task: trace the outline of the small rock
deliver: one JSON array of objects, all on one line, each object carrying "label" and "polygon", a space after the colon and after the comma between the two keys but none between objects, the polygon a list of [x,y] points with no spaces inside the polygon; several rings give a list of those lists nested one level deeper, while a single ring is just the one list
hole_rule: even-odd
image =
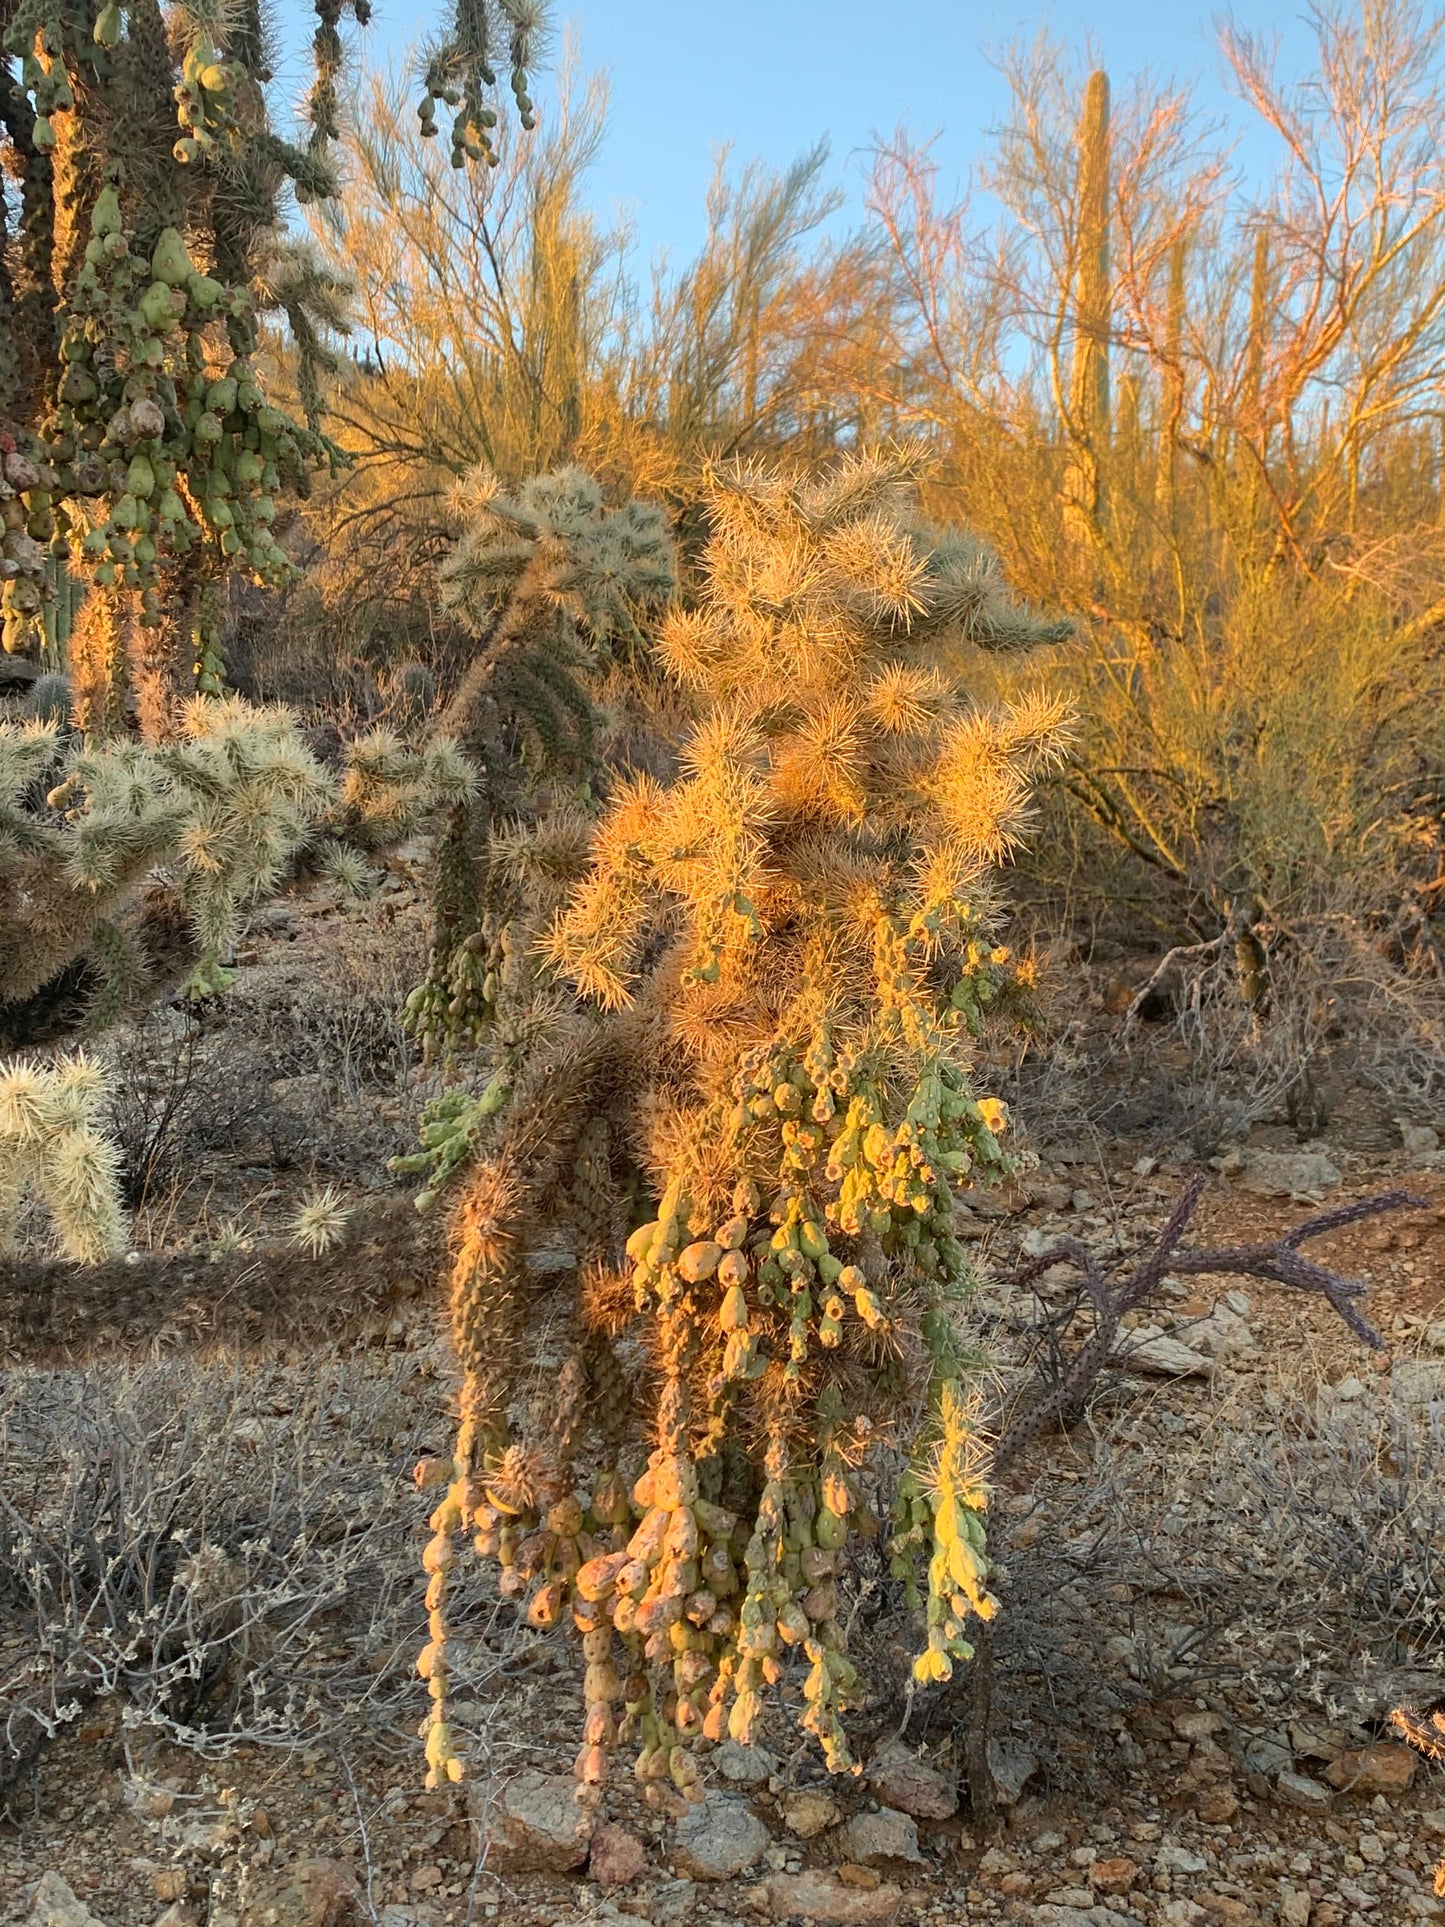
[{"label": "small rock", "polygon": [[1194,1742],[1212,1737],[1225,1730],[1227,1723],[1223,1717],[1212,1710],[1193,1707],[1187,1707],[1174,1713],[1170,1719],[1175,1736],[1180,1739]]},{"label": "small rock", "polygon": [[488,1838],[487,1867],[494,1872],[567,1872],[581,1866],[587,1858],[595,1816],[577,1802],[578,1783],[573,1777],[527,1771],[504,1783],[492,1798],[493,1782],[477,1782],[471,1796],[473,1816]]},{"label": "small rock", "polygon": [[1289,1728],[1290,1740],[1297,1758],[1327,1762],[1336,1760],[1349,1749],[1349,1739],[1343,1728],[1337,1726],[1308,1724],[1301,1721],[1291,1721]]},{"label": "small rock", "polygon": [[1000,1806],[1008,1807],[1016,1804],[1028,1783],[1039,1769],[1038,1756],[1022,1743],[1006,1738],[990,1738],[987,1743],[987,1763]]},{"label": "small rock", "polygon": [[1214,1372],[1214,1364],[1209,1358],[1154,1328],[1145,1327],[1140,1330],[1121,1332],[1113,1357],[1117,1363],[1148,1374],[1174,1378],[1193,1377],[1208,1377]]},{"label": "small rock", "polygon": [[868,1769],[868,1781],[883,1804],[918,1819],[940,1820],[952,1817],[958,1807],[958,1792],[954,1779],[924,1762],[909,1747],[893,1741],[876,1754]]},{"label": "small rock", "polygon": [[189,1878],[183,1867],[158,1867],[151,1870],[150,1877],[153,1895],[160,1901],[169,1902],[184,1898],[188,1890]]},{"label": "small rock", "polygon": [[1285,1803],[1307,1812],[1322,1813],[1329,1811],[1333,1803],[1333,1795],[1328,1787],[1310,1776],[1287,1770],[1279,1773],[1275,1781],[1276,1792]]},{"label": "small rock", "polygon": [[771,1838],[766,1827],[745,1805],[729,1796],[710,1790],[701,1803],[691,1806],[677,1822],[673,1858],[680,1871],[696,1880],[726,1880],[748,1872],[761,1858]]},{"label": "small rock", "polygon": [[624,1827],[610,1823],[599,1827],[592,1837],[588,1862],[589,1876],[604,1887],[626,1886],[640,1878],[647,1866],[647,1849],[641,1838]]},{"label": "small rock", "polygon": [[917,1823],[910,1814],[886,1807],[875,1812],[857,1814],[841,1829],[837,1837],[837,1848],[845,1860],[873,1866],[895,1860],[918,1862],[923,1859],[919,1849]]},{"label": "small rock", "polygon": [[1141,1156],[1132,1167],[1134,1175],[1144,1177],[1152,1175],[1158,1164],[1159,1160],[1151,1156]]},{"label": "small rock", "polygon": [[1308,1892],[1288,1887],[1281,1895],[1279,1910],[1280,1927],[1308,1927],[1313,1903]]},{"label": "small rock", "polygon": [[1196,1810],[1203,1823],[1211,1825],[1224,1825],[1233,1819],[1239,1811],[1239,1799],[1227,1784],[1219,1783],[1204,1789],[1197,1802]]},{"label": "small rock", "polygon": [[1071,1196],[1072,1207],[1076,1212],[1085,1213],[1095,1209],[1098,1201],[1094,1194],[1085,1189],[1075,1189]]},{"label": "small rock", "polygon": [[1243,1751],[1242,1762],[1247,1772],[1271,1780],[1279,1773],[1292,1768],[1294,1756],[1290,1747],[1281,1740],[1265,1735],[1259,1735],[1248,1740]]},{"label": "small rock", "polygon": [[251,1889],[240,1917],[240,1927],[360,1927],[365,1917],[361,1895],[350,1868],[338,1861],[323,1859],[302,1859],[277,1874],[265,1877]]},{"label": "small rock", "polygon": [[1316,1151],[1283,1151],[1247,1150],[1242,1157],[1242,1187],[1258,1195],[1288,1197],[1315,1202],[1323,1191],[1340,1183],[1342,1174],[1323,1153]]},{"label": "small rock", "polygon": [[1416,1755],[1406,1746],[1389,1742],[1380,1742],[1360,1750],[1343,1753],[1325,1768],[1325,1777],[1335,1789],[1352,1793],[1393,1795],[1407,1791],[1414,1779],[1418,1764]]},{"label": "small rock", "polygon": [[1401,1135],[1402,1149],[1411,1157],[1428,1156],[1439,1150],[1440,1146],[1439,1134],[1434,1128],[1401,1121],[1399,1125]]},{"label": "small rock", "polygon": [[777,1771],[778,1763],[774,1755],[761,1746],[741,1744],[729,1738],[719,1746],[713,1758],[724,1778],[738,1785],[754,1786],[763,1784]]},{"label": "small rock", "polygon": [[1097,1860],[1091,1864],[1089,1871],[1090,1884],[1098,1893],[1106,1895],[1121,1895],[1130,1891],[1138,1876],[1138,1865],[1131,1859],[1122,1856],[1103,1860]]},{"label": "small rock", "polygon": [[869,1891],[845,1882],[836,1874],[811,1870],[796,1874],[775,1874],[765,1883],[768,1908],[775,1920],[801,1918],[838,1927],[871,1927],[871,1923],[887,1923],[895,1919],[904,1898],[900,1887],[883,1883]]},{"label": "small rock", "polygon": [[1202,1856],[1169,1840],[1162,1844],[1157,1852],[1155,1860],[1156,1867],[1171,1874],[1194,1875],[1207,1871],[1208,1861]]},{"label": "small rock", "polygon": [[199,1918],[194,1907],[187,1900],[176,1900],[166,1907],[153,1924],[153,1927],[199,1927]]},{"label": "small rock", "polygon": [[34,1893],[26,1920],[34,1927],[104,1927],[103,1923],[79,1900],[63,1877],[53,1870],[47,1870],[41,1877]]},{"label": "small rock", "polygon": [[788,1830],[801,1839],[812,1839],[842,1819],[841,1809],[831,1795],[816,1789],[805,1789],[784,1796],[782,1807],[784,1823]]}]

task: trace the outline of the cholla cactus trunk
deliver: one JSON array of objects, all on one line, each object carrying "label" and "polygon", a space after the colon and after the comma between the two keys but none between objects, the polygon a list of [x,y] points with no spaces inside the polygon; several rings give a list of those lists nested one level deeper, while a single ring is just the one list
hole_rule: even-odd
[{"label": "cholla cactus trunk", "polygon": [[1069,457],[1065,481],[1066,522],[1075,540],[1087,549],[1097,542],[1101,518],[1103,461],[1110,423],[1109,345],[1112,298],[1109,245],[1110,195],[1110,93],[1107,73],[1098,69],[1089,76],[1080,128],[1078,162],[1076,264],[1068,426]]},{"label": "cholla cactus trunk", "polygon": [[[131,669],[142,731],[157,741],[175,732],[183,699],[214,676],[214,637],[193,633],[210,622],[204,583],[235,566],[274,584],[292,571],[273,530],[280,496],[306,493],[311,475],[339,458],[319,429],[327,340],[346,329],[344,290],[287,231],[285,195],[307,203],[330,195],[344,17],[369,18],[368,0],[318,0],[310,140],[298,148],[271,128],[265,96],[273,62],[257,1],[185,0],[166,16],[156,0],[0,0],[0,112],[19,179],[19,245],[0,248],[0,446],[7,569],[0,598],[5,648],[35,654],[45,634],[47,544],[97,587],[128,597],[139,643]],[[497,80],[489,59],[503,54],[524,124],[532,122],[527,73],[543,24],[533,0],[465,0],[429,63],[423,120],[433,119],[439,99],[455,111],[457,161],[483,156]],[[283,315],[295,342],[303,421],[292,420],[267,398],[254,360],[263,313]]]},{"label": "cholla cactus trunk", "polygon": [[1171,531],[1175,528],[1178,490],[1178,438],[1184,414],[1185,386],[1183,359],[1188,253],[1188,236],[1180,234],[1170,251],[1156,483],[1156,500],[1161,521]]},{"label": "cholla cactus trunk", "polygon": [[[927,1613],[919,1677],[937,1680],[969,1653],[968,1618],[993,1611],[961,1313],[971,1281],[953,1226],[953,1184],[1004,1170],[1005,1109],[970,1085],[970,1040],[1009,981],[1010,961],[991,936],[990,874],[1025,831],[1032,776],[1060,751],[1064,712],[1042,695],[995,713],[972,704],[967,677],[975,649],[1025,646],[1060,634],[1007,598],[992,554],[967,536],[936,536],[913,520],[914,459],[904,451],[847,460],[816,483],[756,468],[714,471],[705,487],[712,528],[699,607],[668,615],[658,652],[698,714],[671,785],[640,776],[619,783],[593,838],[591,867],[554,922],[548,953],[598,1015],[599,1059],[613,1065],[609,1115],[623,1120],[658,1203],[626,1240],[627,1270],[585,1273],[578,1315],[610,1339],[626,1328],[650,1360],[638,1414],[653,1447],[627,1511],[610,1476],[586,1492],[522,1494],[506,1469],[511,1453],[548,1466],[548,1439],[502,1436],[514,1342],[474,1322],[489,1309],[471,1294],[452,1305],[467,1384],[455,1478],[434,1520],[433,1573],[447,1569],[454,1535],[470,1527],[539,1624],[570,1610],[589,1658],[580,1780],[596,1784],[619,1740],[638,1740],[637,1770],[656,1805],[699,1792],[692,1742],[752,1735],[766,1687],[788,1687],[833,1771],[853,1767],[842,1717],[857,1686],[837,1612],[839,1565],[853,1531],[893,1531],[892,1566]],[[866,1466],[874,1444],[922,1402],[932,1415],[892,1523],[877,1518]],[[462,1770],[445,1716],[444,1622],[422,1660],[437,1704],[428,1751],[435,1776]],[[504,1138],[474,1179],[491,1223],[519,1180]],[[506,1248],[511,1329],[519,1335],[517,1246],[532,1192]],[[588,1091],[567,1084],[573,1120]],[[750,1480],[735,1474],[763,1440]]]}]

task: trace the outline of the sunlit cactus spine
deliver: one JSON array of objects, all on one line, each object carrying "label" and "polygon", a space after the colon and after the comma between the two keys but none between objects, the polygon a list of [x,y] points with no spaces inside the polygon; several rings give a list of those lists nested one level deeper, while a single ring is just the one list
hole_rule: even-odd
[{"label": "sunlit cactus spine", "polygon": [[47,1204],[62,1251],[72,1259],[92,1262],[120,1255],[126,1248],[128,1226],[120,1195],[118,1151],[104,1129],[103,1109],[108,1093],[104,1073],[92,1059],[80,1053],[46,1066],[18,1061],[0,1064],[0,1249],[10,1250],[21,1206],[28,1194],[36,1194]]},{"label": "sunlit cactus spine", "polygon": [[[595,1786],[619,1743],[630,1742],[652,1805],[698,1796],[697,1744],[751,1737],[770,1688],[794,1696],[832,1771],[853,1769],[844,1719],[857,1685],[839,1616],[837,1582],[851,1538],[891,1534],[894,1571],[928,1601],[920,1679],[938,1679],[969,1652],[969,1617],[993,1612],[965,1327],[970,1271],[953,1229],[954,1186],[1006,1170],[1004,1106],[971,1086],[972,1035],[1019,974],[995,941],[991,874],[1027,829],[1031,781],[1061,750],[1065,714],[1043,695],[984,710],[969,695],[977,649],[1023,648],[1061,633],[1008,598],[992,553],[968,536],[935,534],[915,517],[915,456],[898,450],[845,459],[816,481],[757,466],[713,471],[704,489],[711,530],[698,600],[663,621],[657,654],[695,714],[673,780],[619,779],[592,839],[590,868],[555,919],[547,949],[584,1001],[577,1016],[555,1010],[460,1192],[455,1222],[451,1320],[463,1373],[460,1436],[433,1524],[428,1758],[434,1779],[461,1774],[459,1745],[446,1714],[445,1585],[463,1532],[502,1566],[502,1585],[539,1625],[570,1615],[589,1657],[580,1781]],[[631,1507],[617,1504],[618,1477],[583,1474],[576,1426],[558,1427],[555,1399],[520,1424],[517,1396],[543,1315],[526,1252],[566,1203],[566,1162],[593,1187],[610,1141],[614,1181],[641,1166],[644,1222],[583,1260],[572,1314],[578,1355],[626,1335],[647,1361],[622,1456]],[[927,1413],[897,1517],[881,1517],[876,1448],[921,1409]],[[594,1467],[618,1463],[598,1431]],[[572,1198],[573,1225],[599,1220]]]},{"label": "sunlit cactus spine", "polygon": [[446,740],[409,752],[385,731],[359,738],[346,752],[339,772],[323,767],[307,747],[288,711],[255,708],[240,700],[193,697],[180,712],[178,741],[153,746],[128,738],[87,741],[46,722],[0,725],[0,1034],[23,1035],[58,1008],[70,1024],[102,1025],[142,998],[179,963],[197,995],[216,990],[228,979],[224,962],[250,905],[276,887],[294,861],[308,853],[344,887],[365,888],[368,852],[469,794],[472,772]]}]

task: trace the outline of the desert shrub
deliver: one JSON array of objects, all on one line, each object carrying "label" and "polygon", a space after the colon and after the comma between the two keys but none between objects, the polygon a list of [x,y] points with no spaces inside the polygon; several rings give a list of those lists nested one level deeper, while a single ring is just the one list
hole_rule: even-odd
[{"label": "desert shrub", "polygon": [[405,1713],[406,1628],[414,1609],[408,1577],[413,1526],[405,1476],[428,1422],[415,1361],[393,1358],[384,1371],[338,1358],[312,1361],[303,1376],[255,1353],[242,1360],[173,1358],[155,1366],[94,1365],[85,1370],[18,1369],[7,1374],[0,1405],[0,1783],[9,1782],[44,1739],[73,1722],[98,1698],[115,1697],[130,1728],[220,1757],[240,1742],[288,1747],[351,1731],[360,1717],[383,1743]]},{"label": "desert shrub", "polygon": [[[663,665],[696,706],[674,778],[619,781],[593,836],[591,866],[552,928],[549,954],[598,1014],[567,1016],[543,984],[552,1035],[539,1028],[457,1206],[451,1321],[465,1377],[460,1438],[427,1557],[434,1636],[421,1661],[436,1707],[427,1742],[433,1778],[462,1773],[444,1710],[448,1667],[443,1606],[458,1533],[470,1527],[536,1625],[573,1613],[589,1663],[580,1779],[598,1781],[620,1736],[639,1738],[638,1770],[654,1803],[700,1791],[689,1740],[749,1737],[769,1684],[802,1685],[803,1721],[835,1771],[852,1766],[841,1716],[854,1691],[835,1578],[850,1535],[894,1531],[893,1567],[927,1615],[920,1679],[942,1679],[968,1650],[968,1617],[993,1613],[965,1342],[955,1320],[970,1274],[952,1230],[954,1180],[1003,1169],[1003,1107],[971,1089],[970,1040],[1007,975],[990,937],[990,875],[1023,833],[1031,775],[1057,753],[1062,714],[1045,700],[984,712],[969,700],[977,650],[1024,647],[1056,631],[1009,599],[987,549],[919,525],[909,500],[915,460],[901,452],[849,458],[815,483],[756,466],[713,472],[706,487],[710,534],[698,607],[670,612],[657,643]],[[508,1418],[537,1322],[521,1260],[569,1177],[583,1258],[575,1359],[551,1387],[542,1431],[513,1434]],[[631,1495],[617,1471],[576,1492],[589,1389],[612,1431],[636,1423],[655,1447]],[[892,1526],[869,1507],[858,1468],[894,1418],[917,1443]],[[618,1270],[629,1153],[648,1199]],[[630,1402],[609,1344],[626,1334],[645,1364]],[[448,1157],[441,1123],[429,1141],[437,1164]]]}]

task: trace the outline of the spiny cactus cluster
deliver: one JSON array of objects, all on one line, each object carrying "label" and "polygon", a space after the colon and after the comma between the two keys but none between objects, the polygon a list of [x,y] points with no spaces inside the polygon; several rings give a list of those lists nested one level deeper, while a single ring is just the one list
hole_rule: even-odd
[{"label": "spiny cactus cluster", "polygon": [[114,1016],[166,959],[146,953],[158,939],[181,953],[197,992],[213,991],[227,979],[221,960],[235,941],[245,907],[272,888],[304,846],[345,885],[364,887],[367,849],[399,834],[430,810],[454,804],[469,793],[472,772],[447,741],[414,752],[385,731],[356,740],[338,778],[311,755],[288,712],[255,708],[239,700],[196,697],[181,712],[182,740],[153,747],[127,738],[85,742],[61,733],[54,723],[0,724],[0,1011],[8,1029],[58,981],[73,993],[76,968],[86,973],[92,998],[85,1015],[92,1025]]},{"label": "spiny cactus cluster", "polygon": [[[537,814],[531,790],[589,775],[596,715],[586,684],[588,673],[615,650],[641,645],[637,622],[670,594],[674,584],[672,550],[661,512],[637,502],[609,510],[596,483],[578,468],[568,467],[530,480],[512,495],[489,469],[474,469],[458,484],[453,505],[462,529],[455,550],[439,571],[442,601],[480,645],[442,722],[489,775],[475,805],[455,816],[438,856],[433,947],[427,977],[407,1002],[407,1019],[431,1053],[450,1055],[475,1046],[495,1019],[501,985],[528,948],[513,845]],[[555,845],[560,830],[578,856],[586,847],[574,834],[579,811],[545,811],[546,836]]]},{"label": "spiny cactus cluster", "polygon": [[[694,1743],[751,1737],[768,1686],[794,1694],[831,1770],[852,1768],[843,1717],[856,1686],[838,1610],[837,1575],[850,1537],[888,1535],[892,1572],[927,1616],[918,1677],[938,1680],[967,1654],[970,1617],[992,1615],[982,1482],[960,1314],[971,1276],[953,1227],[954,1184],[1003,1171],[1004,1106],[971,1088],[970,1039],[1011,968],[993,939],[989,875],[1025,830],[1031,777],[1059,752],[1064,716],[1043,697],[985,712],[968,695],[974,648],[1020,647],[1059,633],[1007,598],[991,554],[963,536],[937,537],[913,518],[910,452],[851,457],[814,482],[756,467],[714,471],[705,487],[711,530],[698,604],[668,614],[657,647],[697,714],[672,782],[619,781],[593,837],[590,868],[551,927],[549,957],[585,1003],[527,1058],[459,1198],[451,1314],[464,1379],[455,1462],[425,1472],[447,1481],[427,1555],[433,1637],[420,1662],[435,1706],[425,1729],[433,1780],[464,1770],[447,1719],[446,1586],[464,1532],[539,1626],[570,1615],[588,1658],[581,1781],[600,1782],[614,1746],[631,1739],[653,1805],[698,1793]],[[573,1360],[548,1382],[540,1425],[518,1404],[539,1317],[524,1257],[564,1184],[568,1161],[580,1271]],[[917,1449],[887,1517],[872,1466],[895,1426]],[[613,1342],[625,1335],[647,1366],[618,1402]],[[637,1168],[651,1205],[629,1236],[626,1180]],[[639,1476],[620,1468],[651,1446]]]},{"label": "spiny cactus cluster", "polygon": [[118,1152],[105,1131],[101,1113],[107,1094],[105,1075],[97,1062],[79,1053],[47,1066],[16,1061],[0,1066],[0,1250],[10,1250],[21,1206],[29,1193],[37,1193],[47,1203],[62,1249],[68,1257],[91,1262],[118,1255],[125,1249],[127,1224],[120,1197]]},{"label": "spiny cactus cluster", "polygon": [[[91,629],[104,669],[79,688],[86,729],[117,728],[126,682],[140,694],[142,727],[155,738],[173,734],[180,699],[218,684],[216,580],[234,564],[271,583],[290,570],[274,529],[281,496],[306,492],[311,472],[338,459],[318,426],[327,337],[345,326],[344,291],[285,230],[285,193],[310,202],[333,194],[342,19],[369,19],[368,0],[317,0],[316,74],[304,147],[278,136],[268,119],[269,38],[257,0],[186,0],[163,15],[159,0],[0,0],[5,59],[19,63],[19,83],[0,86],[0,120],[19,219],[12,246],[10,200],[0,207],[0,491],[5,524],[0,570],[5,649],[33,654],[42,646],[47,547],[84,573],[101,597]],[[529,121],[525,68],[541,22],[533,0],[465,0],[430,65],[424,119],[440,97],[457,106],[457,158],[483,152],[491,48],[508,35],[514,86]],[[303,422],[267,397],[258,359],[263,312],[284,315],[294,340]],[[147,646],[124,647],[133,624]]]}]

